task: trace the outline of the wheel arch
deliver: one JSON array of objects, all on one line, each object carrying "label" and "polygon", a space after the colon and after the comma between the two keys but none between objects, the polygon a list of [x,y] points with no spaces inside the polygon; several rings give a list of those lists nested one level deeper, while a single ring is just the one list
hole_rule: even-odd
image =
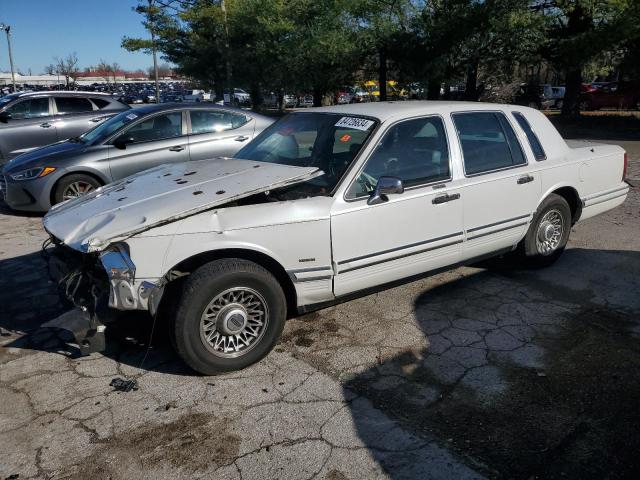
[{"label": "wheel arch", "polygon": [[578,222],[582,213],[582,201],[578,192],[573,186],[567,185],[558,185],[549,190],[541,199],[537,207],[551,194],[555,194],[560,196],[566,200],[570,208],[572,217],[572,225]]},{"label": "wheel arch", "polygon": [[49,201],[52,206],[55,202],[55,192],[60,182],[65,178],[71,175],[86,175],[93,178],[103,186],[108,183],[109,183],[109,179],[105,178],[103,175],[96,171],[89,169],[80,169],[76,170],[67,170],[58,178],[54,182],[49,193]]},{"label": "wheel arch", "polygon": [[[282,265],[272,257],[262,252],[255,250],[243,248],[222,248],[224,249],[210,250],[198,253],[181,261],[171,268],[167,270],[166,278],[171,276],[172,272],[191,273],[201,266],[212,261],[228,258],[236,258],[251,261],[263,267],[273,275],[282,287],[287,303],[287,310],[289,315],[297,311],[297,294],[292,280]],[[168,286],[173,284],[177,287],[179,282],[170,281]],[[181,276],[178,278],[185,278]]]}]

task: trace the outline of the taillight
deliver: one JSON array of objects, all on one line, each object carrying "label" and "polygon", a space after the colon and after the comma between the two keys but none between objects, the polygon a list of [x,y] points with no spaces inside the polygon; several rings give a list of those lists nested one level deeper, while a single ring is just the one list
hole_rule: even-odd
[{"label": "taillight", "polygon": [[628,155],[626,151],[624,154],[623,166],[622,181],[623,181],[626,179],[628,166]]}]

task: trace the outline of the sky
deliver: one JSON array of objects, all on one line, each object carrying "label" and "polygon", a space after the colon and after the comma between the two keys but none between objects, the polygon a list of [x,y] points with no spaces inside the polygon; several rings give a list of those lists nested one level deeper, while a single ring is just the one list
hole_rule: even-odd
[{"label": "sky", "polygon": [[[96,64],[102,59],[109,63],[117,62],[124,70],[147,69],[152,63],[151,56],[141,53],[130,53],[120,47],[122,36],[143,37],[148,36],[141,23],[142,17],[131,9],[138,4],[138,0],[0,0],[0,22],[11,25],[13,54],[15,69],[27,75],[30,68],[34,75],[43,73],[46,65],[54,62],[53,57],[63,57],[76,51],[81,69]],[[0,71],[10,71],[6,38],[4,32],[0,30]]]}]

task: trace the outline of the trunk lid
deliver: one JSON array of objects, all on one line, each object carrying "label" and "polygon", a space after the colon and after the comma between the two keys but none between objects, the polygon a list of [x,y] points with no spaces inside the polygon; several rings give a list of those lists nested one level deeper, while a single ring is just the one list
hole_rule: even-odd
[{"label": "trunk lid", "polygon": [[44,218],[43,223],[46,230],[69,247],[86,252],[102,250],[112,243],[157,226],[175,221],[238,199],[284,186],[306,181],[323,173],[315,167],[300,167],[229,158],[215,159],[163,165],[139,173],[108,185],[82,197],[65,202],[54,207]]}]

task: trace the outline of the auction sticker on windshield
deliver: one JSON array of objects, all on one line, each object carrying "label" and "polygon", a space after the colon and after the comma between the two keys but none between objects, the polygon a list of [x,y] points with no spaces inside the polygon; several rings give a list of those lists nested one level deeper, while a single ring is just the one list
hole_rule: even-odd
[{"label": "auction sticker on windshield", "polygon": [[136,114],[132,113],[129,114],[125,117],[130,120],[135,120],[138,116]]},{"label": "auction sticker on windshield", "polygon": [[366,131],[374,124],[374,121],[362,118],[350,117],[343,117],[334,125],[337,127],[350,128],[359,130]]}]

